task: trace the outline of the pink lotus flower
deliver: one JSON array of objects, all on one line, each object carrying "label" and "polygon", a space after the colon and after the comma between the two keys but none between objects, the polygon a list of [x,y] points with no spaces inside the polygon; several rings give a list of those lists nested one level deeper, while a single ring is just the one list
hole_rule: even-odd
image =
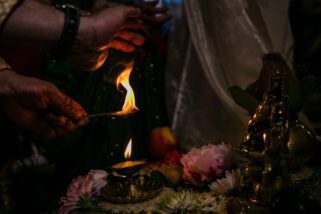
[{"label": "pink lotus flower", "polygon": [[78,208],[79,208],[79,201],[82,199],[90,199],[90,200],[94,199],[99,195],[100,191],[101,188],[107,183],[105,179],[107,177],[107,173],[106,172],[101,170],[97,171],[92,170],[89,174],[88,174],[84,176],[79,176],[75,179],[73,179],[72,183],[69,185],[68,190],[65,197],[60,198],[60,203],[62,204],[59,210],[59,214],[68,214],[72,211]]},{"label": "pink lotus flower", "polygon": [[225,144],[215,145],[209,144],[199,148],[194,148],[188,153],[182,156],[180,161],[183,166],[183,179],[186,181],[191,183],[195,185],[199,185],[205,181],[211,181],[222,176],[226,169],[230,167],[232,160],[232,152],[231,147]]}]

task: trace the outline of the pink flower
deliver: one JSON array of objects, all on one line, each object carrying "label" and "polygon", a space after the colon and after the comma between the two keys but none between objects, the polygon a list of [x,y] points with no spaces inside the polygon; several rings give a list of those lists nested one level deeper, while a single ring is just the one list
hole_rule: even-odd
[{"label": "pink flower", "polygon": [[217,178],[222,176],[226,169],[230,167],[232,160],[232,152],[231,147],[225,144],[215,145],[209,144],[199,148],[194,148],[188,153],[182,156],[180,161],[183,166],[183,179],[188,182],[192,183],[195,185],[199,185],[205,181],[211,181]]},{"label": "pink flower", "polygon": [[87,197],[90,199],[95,199],[99,194],[101,188],[107,183],[105,179],[107,177],[107,173],[103,171],[104,172],[98,171],[91,171],[90,173],[84,176],[79,176],[75,179],[73,179],[72,183],[69,185],[68,190],[65,197],[60,198],[60,203],[62,204],[59,210],[59,214],[67,214],[71,213],[71,211],[76,209],[79,208],[78,203],[82,198]]}]

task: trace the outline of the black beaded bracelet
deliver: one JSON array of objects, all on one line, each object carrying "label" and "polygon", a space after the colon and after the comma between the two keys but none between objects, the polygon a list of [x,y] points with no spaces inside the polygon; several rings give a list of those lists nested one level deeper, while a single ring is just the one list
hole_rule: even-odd
[{"label": "black beaded bracelet", "polygon": [[80,18],[80,10],[76,7],[72,5],[66,4],[62,5],[56,5],[55,8],[60,10],[64,12],[65,16],[63,30],[60,39],[56,44],[53,50],[49,56],[53,59],[65,59],[73,44],[79,28]]}]

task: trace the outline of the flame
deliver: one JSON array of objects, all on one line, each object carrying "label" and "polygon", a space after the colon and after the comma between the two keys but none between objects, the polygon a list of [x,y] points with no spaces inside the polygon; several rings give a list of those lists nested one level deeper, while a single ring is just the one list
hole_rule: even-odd
[{"label": "flame", "polygon": [[138,110],[135,103],[135,95],[133,90],[129,82],[129,78],[133,68],[134,62],[133,60],[125,65],[125,68],[120,74],[117,78],[116,83],[118,89],[120,86],[121,85],[125,88],[126,92],[125,102],[124,103],[122,109],[121,114],[127,114],[132,112]]},{"label": "flame", "polygon": [[124,153],[125,160],[126,159],[130,159],[131,155],[132,147],[132,140],[131,138],[128,144]]}]

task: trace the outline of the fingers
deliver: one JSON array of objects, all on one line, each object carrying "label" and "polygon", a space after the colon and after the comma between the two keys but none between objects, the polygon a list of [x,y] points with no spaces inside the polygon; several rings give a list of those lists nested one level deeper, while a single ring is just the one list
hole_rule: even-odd
[{"label": "fingers", "polygon": [[61,104],[57,103],[58,104],[62,114],[64,114],[69,117],[75,119],[83,117],[87,115],[86,111],[83,109],[81,105],[69,97],[61,93],[60,95],[62,98],[62,102]]},{"label": "fingers", "polygon": [[[22,105],[18,99],[7,97],[3,98],[3,101],[2,105],[9,118],[19,127],[30,131],[34,133],[39,135],[44,138],[51,138],[64,135],[76,129],[77,127],[86,125],[89,121],[83,108],[76,102],[70,98],[64,95],[60,92],[54,87],[49,87],[48,85],[47,89],[43,94],[45,105],[43,105],[47,107],[41,109],[37,108],[31,108],[25,105]],[[28,102],[31,103],[35,101],[31,98]]]},{"label": "fingers", "polygon": [[79,67],[80,68],[85,71],[95,71],[101,67],[104,63],[108,57],[108,45],[104,45],[106,46],[99,48],[99,50],[88,50],[88,49],[81,52],[73,52],[73,54],[69,56],[68,55],[68,60]]},{"label": "fingers", "polygon": [[127,53],[130,53],[134,51],[136,46],[131,43],[121,39],[116,39],[118,38],[114,39],[109,43],[108,47],[114,49]]},{"label": "fingers", "polygon": [[168,9],[166,6],[160,7],[156,7],[158,1],[152,1],[150,2],[141,2],[134,5],[142,10],[142,14],[140,18],[141,18],[145,24],[152,25],[159,25],[164,23],[164,22],[169,20],[172,19],[172,15],[168,13]]},{"label": "fingers", "polygon": [[140,9],[136,8],[137,7],[125,6],[121,6],[117,7],[118,11],[119,9],[120,11],[124,16],[125,20],[129,18],[138,18],[141,14],[141,13]]},{"label": "fingers", "polygon": [[[133,52],[135,50],[136,46],[140,46],[144,44],[145,38],[139,34],[133,31],[130,31],[126,29],[122,29],[124,30],[120,30],[115,36],[114,39],[109,42],[108,47],[114,49],[127,53]],[[130,24],[137,24],[137,21],[136,23],[132,22],[127,23]]]},{"label": "fingers", "polygon": [[126,24],[125,22],[123,26],[122,24],[121,30],[124,29],[126,29],[139,30],[144,28],[144,23],[142,21],[135,19],[130,19],[126,21]]},{"label": "fingers", "polygon": [[150,25],[160,25],[164,23],[164,22],[169,20],[172,19],[172,15],[170,14],[166,14],[158,16],[154,16],[144,15],[144,13],[141,17],[141,18],[145,24]]},{"label": "fingers", "polygon": [[117,37],[127,41],[131,43],[132,43],[137,46],[141,46],[144,42],[145,41],[144,37],[139,34],[138,33],[125,30],[121,30],[123,31],[118,32],[115,37],[117,38]]},{"label": "fingers", "polygon": [[86,111],[83,109],[81,105],[69,97],[65,95],[57,90],[48,94],[47,103],[48,101],[48,108],[53,110],[59,114],[61,114],[69,118],[75,119],[83,117],[87,115]]},{"label": "fingers", "polygon": [[81,126],[84,126],[88,124],[89,120],[87,117],[83,117],[76,120],[70,120],[69,118],[62,116],[57,116],[51,113],[49,113],[45,115],[44,119],[49,126],[51,127],[54,132],[54,135],[57,136],[62,136],[67,134],[73,131],[77,128]]},{"label": "fingers", "polygon": [[150,15],[154,15],[160,13],[165,13],[169,10],[165,7],[154,7],[157,5],[150,4],[143,2],[145,3],[140,3],[136,5],[139,9],[140,9],[145,13]]},{"label": "fingers", "polygon": [[106,50],[98,51],[89,51],[86,53],[74,55],[71,57],[69,57],[69,60],[76,65],[82,69],[82,70],[92,72],[98,70],[104,63],[108,57],[108,49],[107,51],[108,46],[107,45],[103,48]]},{"label": "fingers", "polygon": [[104,10],[101,11],[101,14],[108,14],[116,20],[119,19],[123,21],[123,22],[131,18],[138,18],[141,14],[141,13],[140,9],[135,7],[129,6],[120,5],[120,6],[109,7]]}]

